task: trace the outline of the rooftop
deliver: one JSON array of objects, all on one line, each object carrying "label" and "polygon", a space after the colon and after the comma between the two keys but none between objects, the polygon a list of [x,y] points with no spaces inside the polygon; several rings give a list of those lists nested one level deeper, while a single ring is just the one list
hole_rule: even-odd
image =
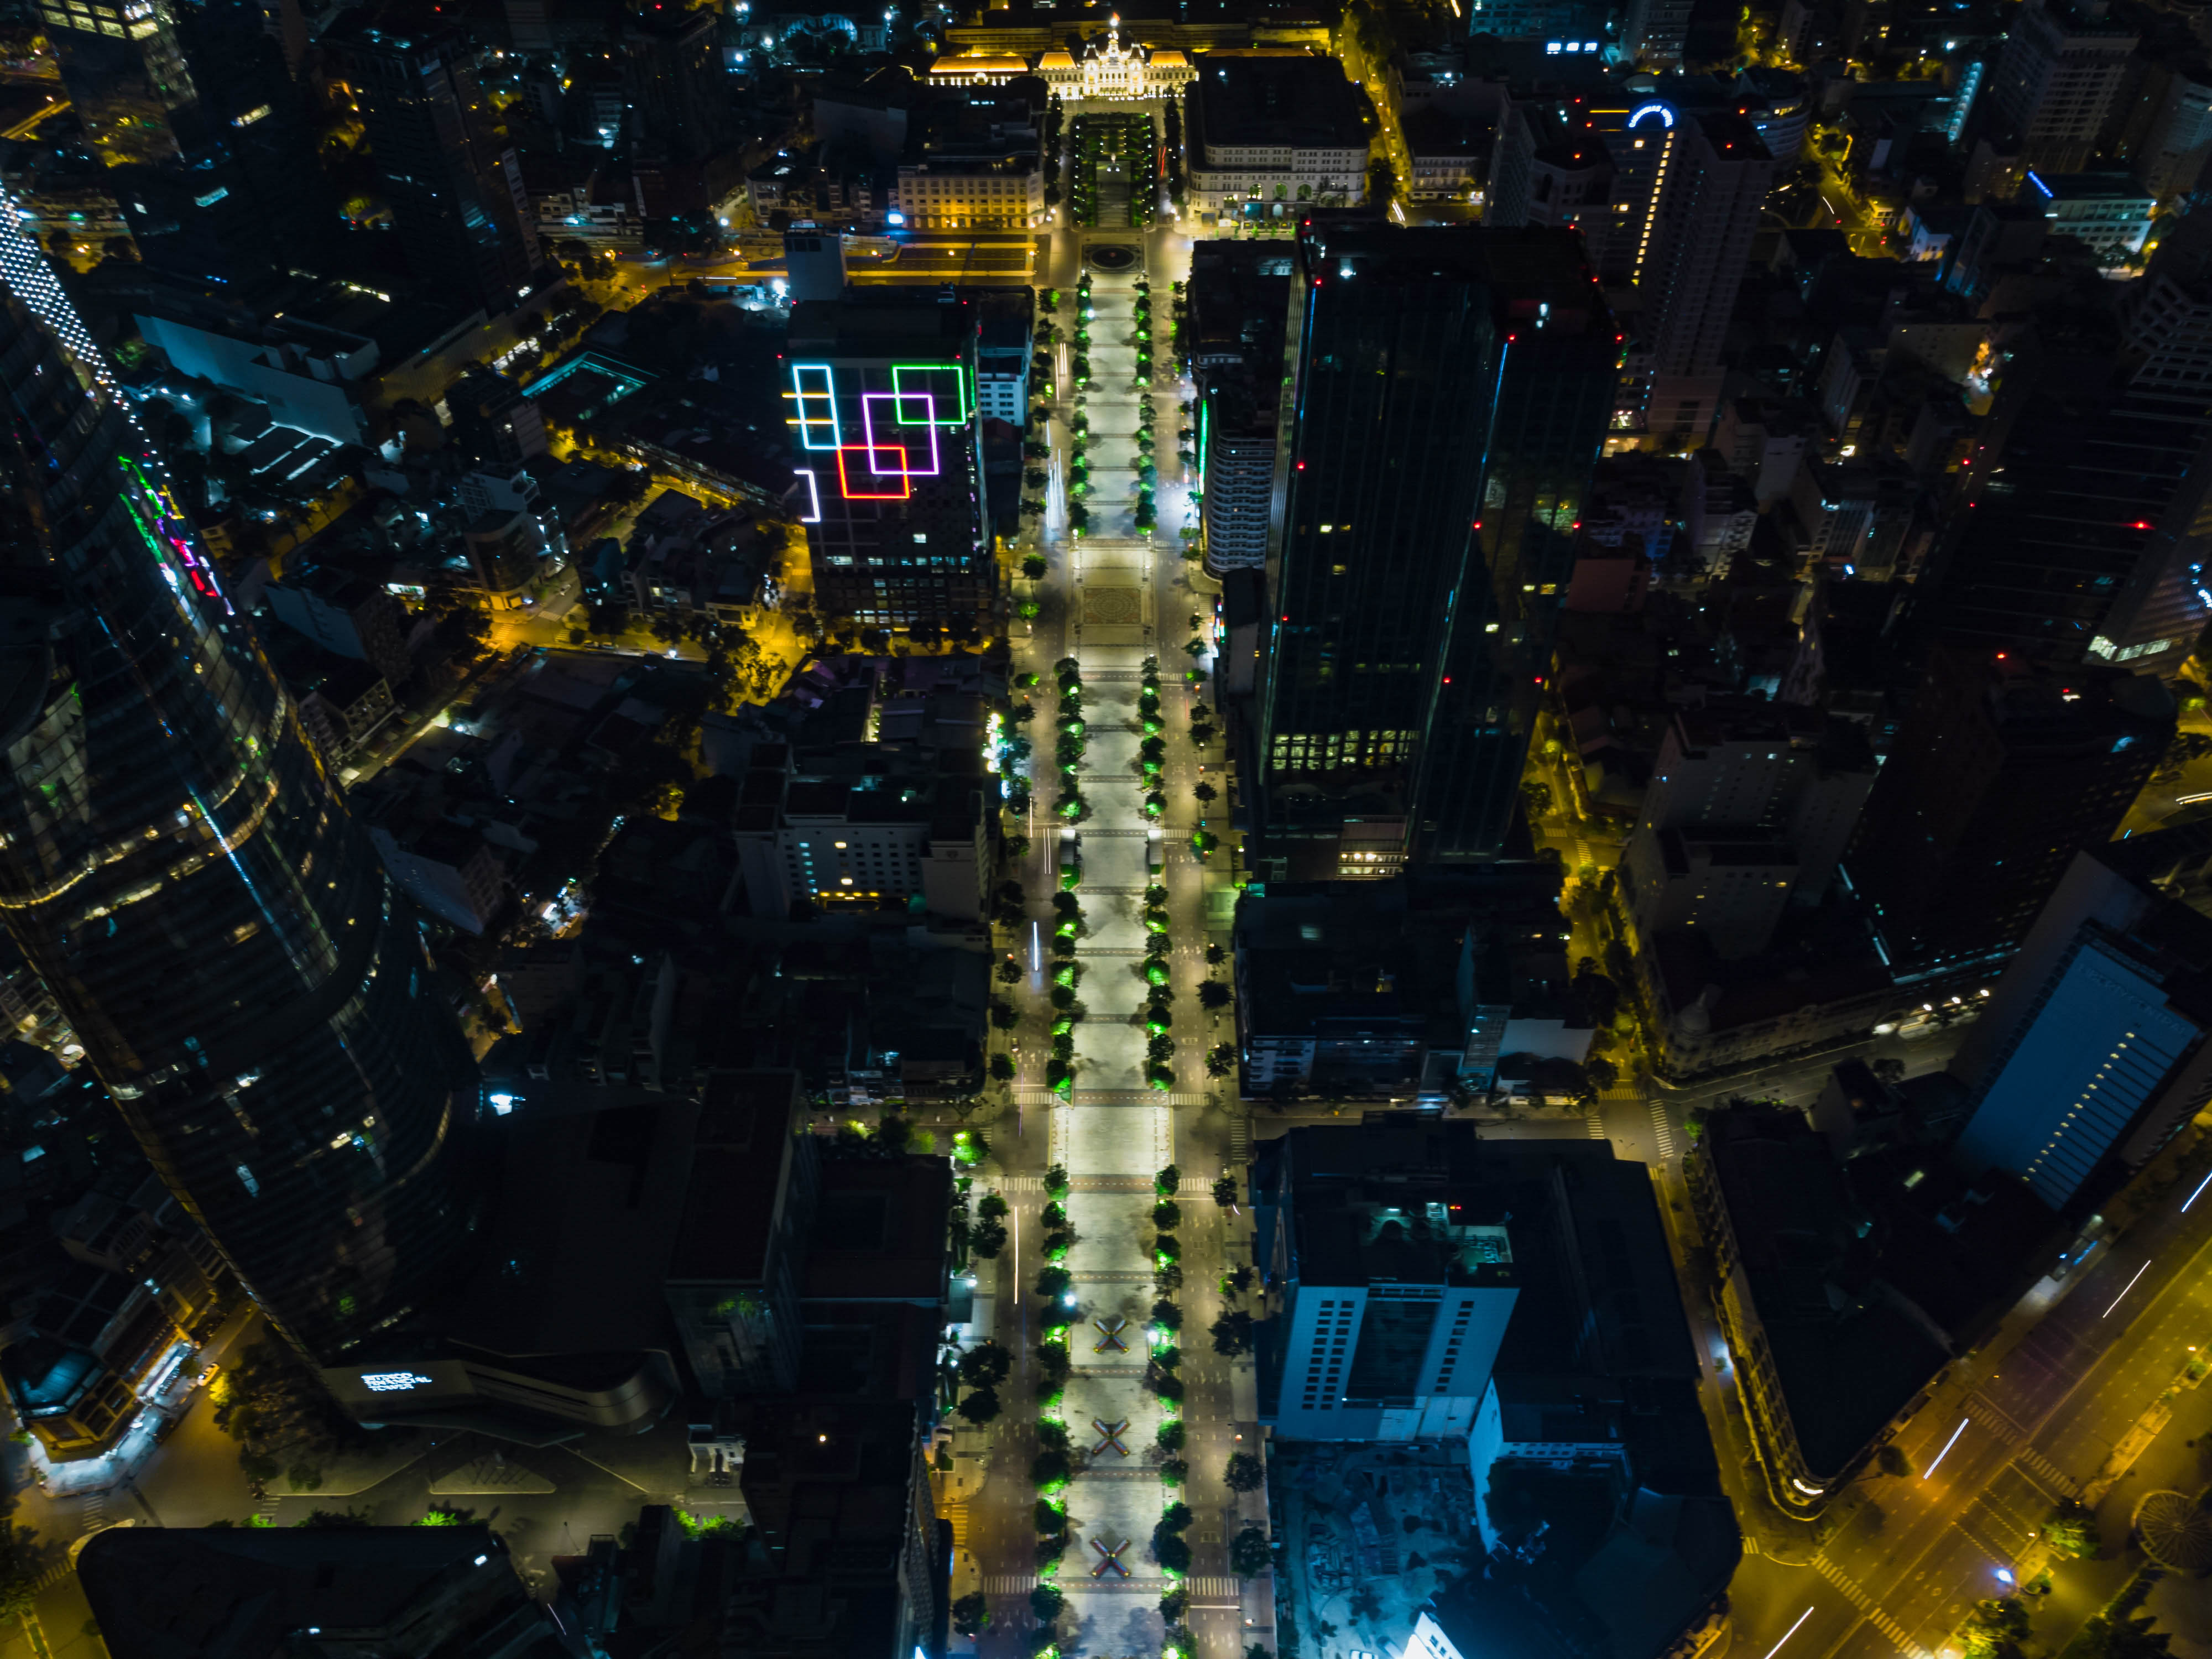
[{"label": "rooftop", "polygon": [[1366,149],[1370,128],[1361,97],[1335,58],[1315,55],[1250,57],[1210,53],[1201,58],[1189,105],[1191,147],[1196,155],[1208,155],[1213,149],[1265,147],[1315,149]]}]

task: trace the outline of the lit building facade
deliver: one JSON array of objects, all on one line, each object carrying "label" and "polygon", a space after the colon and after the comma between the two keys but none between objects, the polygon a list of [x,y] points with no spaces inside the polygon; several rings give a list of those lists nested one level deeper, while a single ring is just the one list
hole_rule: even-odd
[{"label": "lit building facade", "polygon": [[996,592],[996,562],[987,534],[980,421],[975,402],[977,321],[971,303],[928,292],[879,289],[794,307],[787,347],[786,401],[802,464],[795,467],[798,516],[806,525],[817,607],[871,628],[971,621],[989,610]]},{"label": "lit building facade", "polygon": [[925,157],[900,165],[890,204],[910,228],[1024,228],[1045,223],[1043,174],[1033,154],[998,160],[951,160]]},{"label": "lit building facade", "polygon": [[1122,101],[1175,96],[1191,82],[1196,74],[1184,52],[1171,49],[1152,50],[1137,42],[1121,43],[1119,15],[1110,15],[1109,32],[1103,42],[1095,38],[1086,44],[1079,58],[1064,49],[1048,50],[1040,58],[1036,71],[1060,99]]},{"label": "lit building facade", "polygon": [[12,939],[46,981],[157,1172],[287,1337],[317,1357],[341,1354],[371,1331],[400,1320],[449,1278],[474,1229],[475,1074],[412,923],[241,620],[234,616],[74,312],[10,213],[0,218],[0,395],[6,398],[0,467],[15,519],[5,703],[0,703],[0,908]]}]

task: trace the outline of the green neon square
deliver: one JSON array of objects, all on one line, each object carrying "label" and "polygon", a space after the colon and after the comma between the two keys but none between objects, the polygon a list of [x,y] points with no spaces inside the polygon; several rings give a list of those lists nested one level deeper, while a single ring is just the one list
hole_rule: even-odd
[{"label": "green neon square", "polygon": [[[947,402],[936,386],[927,384],[911,389],[901,382],[902,374],[953,376],[957,391],[952,399],[961,410],[957,419],[939,419],[933,423],[942,428],[967,426],[975,410],[965,365],[937,363],[891,364],[892,392],[902,399],[915,392],[926,392],[936,396],[940,408]],[[896,406],[898,425],[922,425],[933,422],[906,417],[902,403]]]}]

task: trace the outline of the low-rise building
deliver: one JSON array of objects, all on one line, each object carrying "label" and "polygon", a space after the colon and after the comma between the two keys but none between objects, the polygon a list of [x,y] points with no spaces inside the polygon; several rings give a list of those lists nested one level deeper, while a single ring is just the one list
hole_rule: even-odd
[{"label": "low-rise building", "polygon": [[756,746],[734,819],[742,892],[754,916],[785,918],[797,904],[869,911],[914,907],[949,921],[975,921],[985,914],[991,855],[988,834],[995,815],[984,811],[985,793],[998,791],[974,751],[900,753],[879,744],[860,742],[811,750],[772,743]]},{"label": "low-rise building", "polygon": [[1406,191],[1410,199],[1483,205],[1491,176],[1496,133],[1492,121],[1434,104],[1404,116],[1402,125],[1411,164]]},{"label": "low-rise building", "polygon": [[1322,884],[1291,888],[1277,884],[1257,904],[1249,901],[1239,915],[1235,948],[1237,1005],[1246,1094],[1262,1097],[1300,1091],[1358,1098],[1410,1097],[1419,1092],[1429,1054],[1430,1020],[1411,997],[1401,996],[1395,979],[1402,944],[1395,928],[1355,913],[1352,902]]},{"label": "low-rise building", "polygon": [[1202,508],[1202,543],[1206,569],[1217,577],[1237,568],[1259,569],[1265,564],[1273,490],[1282,352],[1290,282],[1288,257],[1279,248],[1262,242],[1202,241],[1194,244],[1188,290],[1188,358],[1200,393],[1197,437]]},{"label": "low-rise building", "polygon": [[1019,430],[1026,428],[1031,356],[1035,339],[1036,294],[1033,289],[1026,286],[1011,289],[976,289],[968,293],[978,318],[975,374],[977,410],[985,419],[1002,421]]},{"label": "low-rise building", "polygon": [[301,672],[288,663],[284,678],[296,695],[301,721],[327,762],[340,767],[355,757],[368,740],[398,712],[388,681],[366,664],[328,657]]},{"label": "low-rise building", "polygon": [[915,112],[896,171],[890,206],[915,229],[982,228],[1030,228],[1044,222],[1044,173],[1041,161],[1041,127],[1044,94],[1042,82],[1027,79],[967,97],[939,97]]},{"label": "low-rise building", "polygon": [[398,599],[364,577],[332,567],[294,562],[280,579],[264,588],[264,598],[276,618],[323,650],[369,665],[391,685],[404,685],[413,672],[406,642],[406,611]]},{"label": "low-rise building", "polygon": [[1216,52],[1203,55],[1188,103],[1187,169],[1193,207],[1202,215],[1283,216],[1299,204],[1350,204],[1364,198],[1372,120],[1336,58],[1306,52],[1256,50],[1248,53]]},{"label": "low-rise building", "polygon": [[1638,928],[1647,937],[1661,929],[1697,929],[1715,954],[1724,960],[1741,959],[1763,949],[1782,917],[1800,869],[1795,848],[1758,832],[1668,830],[1633,838],[1622,868]]},{"label": "low-rise building", "polygon": [[2085,243],[2109,267],[2140,255],[2149,234],[2158,198],[2126,173],[2043,173],[2030,170],[2021,198],[2028,203],[2042,202],[2051,235],[2069,237]]},{"label": "low-rise building", "polygon": [[1771,1496],[1790,1514],[1816,1515],[1830,1494],[1869,1458],[1901,1413],[1948,1359],[1972,1347],[2053,1259],[2063,1233],[2051,1211],[2014,1182],[1985,1182],[1970,1188],[1935,1148],[1908,1145],[1840,1161],[1826,1137],[1795,1109],[1747,1105],[1711,1113],[1685,1162],[1689,1195],[1713,1255],[1722,1321]]},{"label": "low-rise building", "polygon": [[529,510],[494,510],[473,518],[462,535],[468,562],[486,608],[495,612],[520,608],[532,603],[546,574],[550,550],[539,520]]},{"label": "low-rise building", "polygon": [[470,933],[480,934],[499,909],[506,891],[506,866],[498,851],[477,829],[446,820],[428,827],[404,842],[384,826],[372,826],[370,834],[396,883],[425,909]]}]

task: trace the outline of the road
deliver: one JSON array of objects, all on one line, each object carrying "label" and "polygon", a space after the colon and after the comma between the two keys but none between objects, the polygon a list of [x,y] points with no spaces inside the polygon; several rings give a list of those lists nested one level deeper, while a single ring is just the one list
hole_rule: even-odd
[{"label": "road", "polygon": [[[1959,1359],[1895,1442],[1911,1468],[1903,1476],[1869,1476],[1846,1494],[1835,1531],[1819,1547],[1808,1537],[1774,1556],[1747,1559],[1733,1586],[1737,1650],[1762,1653],[1787,1634],[1796,1659],[1881,1659],[1938,1650],[1978,1599],[2005,1593],[2001,1572],[2014,1571],[2056,1506],[2093,1480],[2121,1437],[2172,1384],[2192,1346],[2212,1344],[2212,1202],[2182,1207],[2198,1182],[2193,1174],[2110,1250],[2100,1250],[2070,1290],[2046,1310],[2024,1307],[1981,1352]],[[2058,1592],[2038,1619],[2036,1646],[2055,1650],[2126,1576],[2121,1547],[2140,1480],[2123,1479],[2100,1510],[2106,1559],[2058,1569]],[[2197,1491],[2206,1476],[2193,1448],[2212,1413],[2212,1399],[2185,1394],[2179,1414],[2151,1446],[2148,1462]]]},{"label": "road", "polygon": [[[1045,1087],[1050,1040],[1045,975],[1029,971],[1012,994],[1018,1007],[1017,1114],[994,1130],[1014,1240],[996,1311],[998,1328],[1022,1358],[1003,1394],[1010,1419],[983,1437],[990,1475],[961,1503],[956,1592],[981,1587],[993,1606],[982,1654],[1026,1654],[1035,1570],[1034,1494],[1024,1476],[1036,1445],[1031,1418],[1041,1304],[1035,1297],[1046,1164],[1063,1165],[1073,1186],[1064,1207],[1078,1237],[1064,1263],[1073,1276],[1072,1371],[1059,1409],[1078,1452],[1096,1453],[1065,1492],[1073,1541],[1058,1581],[1068,1601],[1060,1635],[1091,1652],[1157,1648],[1163,1628],[1156,1602],[1170,1586],[1148,1547],[1164,1503],[1178,1498],[1193,1510],[1190,1622],[1202,1655],[1228,1659],[1273,1632],[1266,1580],[1241,1586],[1227,1571],[1227,1545],[1241,1526],[1265,1522],[1261,1498],[1230,1492],[1220,1476],[1232,1450],[1260,1447],[1249,1361],[1216,1354],[1207,1333],[1222,1311],[1250,1300],[1224,1293],[1223,1272],[1250,1259],[1249,1220],[1214,1203],[1208,1188],[1231,1155],[1235,1127],[1205,1068],[1206,1049],[1234,1030],[1229,1018],[1200,1011],[1207,942],[1225,944],[1225,851],[1201,861],[1191,848],[1201,768],[1219,775],[1220,745],[1201,752],[1189,740],[1191,617],[1209,617],[1212,600],[1178,552],[1187,489],[1179,477],[1161,478],[1157,533],[1139,532],[1133,515],[1140,393],[1153,399],[1158,452],[1173,473],[1179,404],[1188,396],[1162,352],[1150,387],[1134,382],[1134,278],[1148,275],[1164,314],[1170,283],[1188,271],[1188,242],[1175,230],[1060,230],[1041,239],[1038,282],[1065,295],[1057,320],[1072,331],[1082,246],[1109,241],[1143,249],[1143,270],[1095,276],[1087,391],[1090,533],[1068,532],[1073,385],[1042,434],[1053,451],[1048,514],[1034,537],[1048,573],[1032,586],[1039,614],[1015,639],[1014,672],[1036,673],[1032,846],[1019,872],[1036,937],[1050,933],[1060,848],[1054,765],[1056,661],[1073,656],[1079,665],[1087,744],[1077,781],[1091,811],[1083,822],[1079,999],[1086,1016],[1073,1030],[1075,1078],[1064,1099]],[[1170,1162],[1180,1165],[1181,1367],[1188,1485],[1164,1486],[1152,1443],[1168,1410],[1144,1385],[1145,1328],[1152,1303],[1153,1175]],[[1173,995],[1170,1087],[1146,1086],[1146,889],[1164,887]],[[1139,702],[1147,657],[1158,659],[1164,813],[1156,823],[1143,812]],[[1127,1320],[1128,1353],[1116,1352],[1091,1320]],[[1122,1540],[1129,1581],[1090,1572]],[[1091,1425],[1127,1419],[1125,1459]],[[1158,827],[1163,869],[1148,871],[1146,849]],[[1008,935],[1027,965],[1031,933]]]},{"label": "road", "polygon": [[[866,286],[931,285],[966,283],[994,284],[1025,283],[1034,279],[1039,247],[1051,237],[1016,230],[903,231],[893,237],[848,239],[848,279]],[[757,248],[719,257],[647,258],[641,253],[617,252],[615,292],[641,294],[692,282],[759,283],[786,275],[787,266],[780,253],[763,254]]]}]

